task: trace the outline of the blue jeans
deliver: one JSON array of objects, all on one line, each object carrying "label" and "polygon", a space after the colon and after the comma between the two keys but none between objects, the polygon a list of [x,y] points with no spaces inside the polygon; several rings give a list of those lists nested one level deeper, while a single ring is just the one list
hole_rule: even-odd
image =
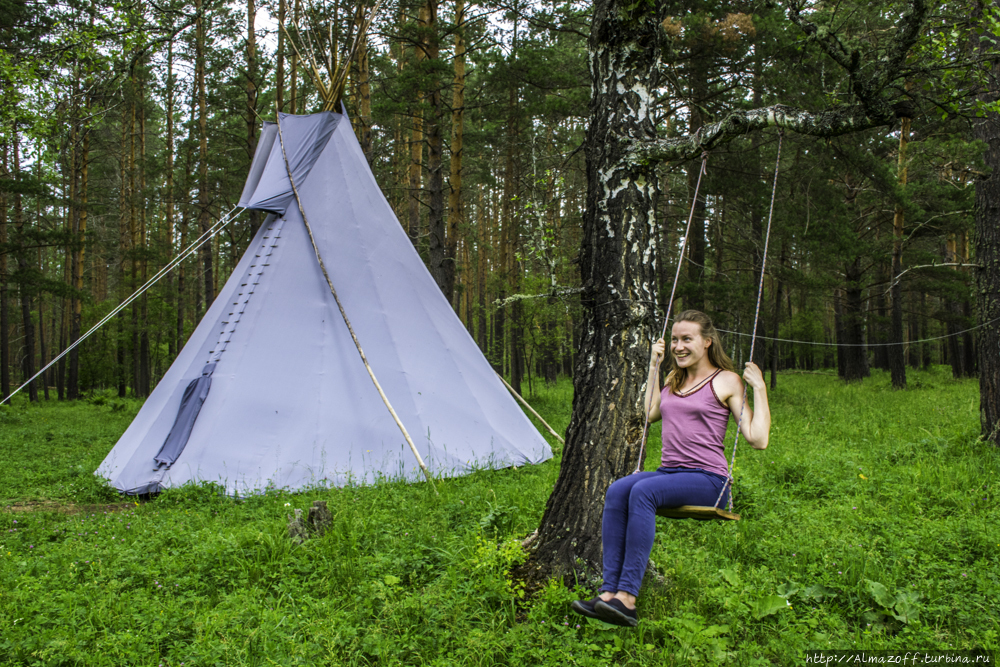
[{"label": "blue jeans", "polygon": [[[604,582],[599,590],[612,592],[625,591],[637,597],[654,541],[656,509],[662,507],[676,507],[684,505],[714,506],[725,483],[725,478],[717,474],[698,469],[678,468],[661,468],[656,471],[633,474],[615,481],[607,491],[602,520],[603,567]],[[727,506],[729,493],[728,488],[720,501],[719,508]]]}]

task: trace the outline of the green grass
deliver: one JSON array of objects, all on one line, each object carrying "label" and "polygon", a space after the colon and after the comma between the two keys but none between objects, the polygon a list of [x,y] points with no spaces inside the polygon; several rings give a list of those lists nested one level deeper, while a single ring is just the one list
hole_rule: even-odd
[{"label": "green grass", "polygon": [[[167,491],[147,503],[124,503],[90,475],[134,415],[139,403],[102,397],[91,402],[0,408],[0,504],[34,504],[33,511],[0,511],[0,665],[576,665],[800,664],[808,649],[847,648],[908,650],[998,648],[1000,592],[995,516],[997,451],[977,442],[978,398],[975,381],[955,382],[943,368],[910,375],[911,390],[895,393],[884,373],[850,387],[827,375],[782,375],[771,399],[774,424],[770,448],[760,453],[741,443],[737,456],[736,499],[742,522],[661,521],[652,559],[667,583],[647,585],[640,599],[641,627],[625,631],[571,615],[568,601],[590,593],[554,582],[529,601],[508,573],[522,557],[518,541],[536,526],[558,470],[558,461],[516,470],[490,471],[438,482],[439,498],[424,484],[394,484],[292,494],[274,492],[242,499],[227,498],[210,485]],[[286,516],[320,498],[327,501],[335,519],[329,534],[295,546],[287,537]],[[529,399],[559,432],[569,421],[572,388],[566,380]],[[657,460],[655,428],[646,469]]]}]

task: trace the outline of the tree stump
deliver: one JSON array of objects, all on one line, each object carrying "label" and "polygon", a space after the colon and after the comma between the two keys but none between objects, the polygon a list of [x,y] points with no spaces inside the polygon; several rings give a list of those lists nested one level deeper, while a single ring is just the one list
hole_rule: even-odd
[{"label": "tree stump", "polygon": [[318,536],[323,536],[329,528],[332,522],[332,515],[327,506],[326,501],[314,501],[308,512],[307,525],[311,532]]},{"label": "tree stump", "polygon": [[294,516],[289,516],[289,522],[288,527],[289,537],[295,544],[302,544],[308,537],[308,531],[305,523],[302,517],[302,510],[297,507],[294,511]]}]

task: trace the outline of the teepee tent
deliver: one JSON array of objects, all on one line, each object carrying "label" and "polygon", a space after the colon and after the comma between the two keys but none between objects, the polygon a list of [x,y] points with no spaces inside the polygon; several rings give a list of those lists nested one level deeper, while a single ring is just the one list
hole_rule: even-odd
[{"label": "teepee tent", "polygon": [[269,213],[256,237],[181,353],[97,471],[120,491],[132,494],[148,493],[194,481],[213,481],[240,495],[273,487],[292,490],[318,485],[363,484],[386,478],[416,480],[421,473],[417,461],[373,384],[321,270],[305,222],[309,222],[315,244],[373,372],[433,476],[457,476],[474,470],[542,462],[552,451],[509,394],[432,279],[375,182],[347,117],[329,111],[307,116],[280,115],[280,125],[265,124],[240,205]]}]

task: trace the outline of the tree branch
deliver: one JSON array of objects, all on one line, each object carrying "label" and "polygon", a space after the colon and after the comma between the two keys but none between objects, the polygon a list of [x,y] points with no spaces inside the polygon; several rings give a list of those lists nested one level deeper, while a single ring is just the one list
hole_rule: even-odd
[{"label": "tree branch", "polygon": [[695,158],[703,152],[724,144],[738,137],[772,127],[786,129],[801,134],[822,137],[835,137],[879,126],[890,125],[895,121],[895,115],[890,108],[887,114],[871,115],[865,105],[857,104],[815,113],[783,105],[775,105],[758,109],[734,111],[721,121],[705,126],[693,135],[666,139],[648,140],[627,139],[631,144],[627,151],[629,161],[635,164],[671,160],[685,160]]}]

